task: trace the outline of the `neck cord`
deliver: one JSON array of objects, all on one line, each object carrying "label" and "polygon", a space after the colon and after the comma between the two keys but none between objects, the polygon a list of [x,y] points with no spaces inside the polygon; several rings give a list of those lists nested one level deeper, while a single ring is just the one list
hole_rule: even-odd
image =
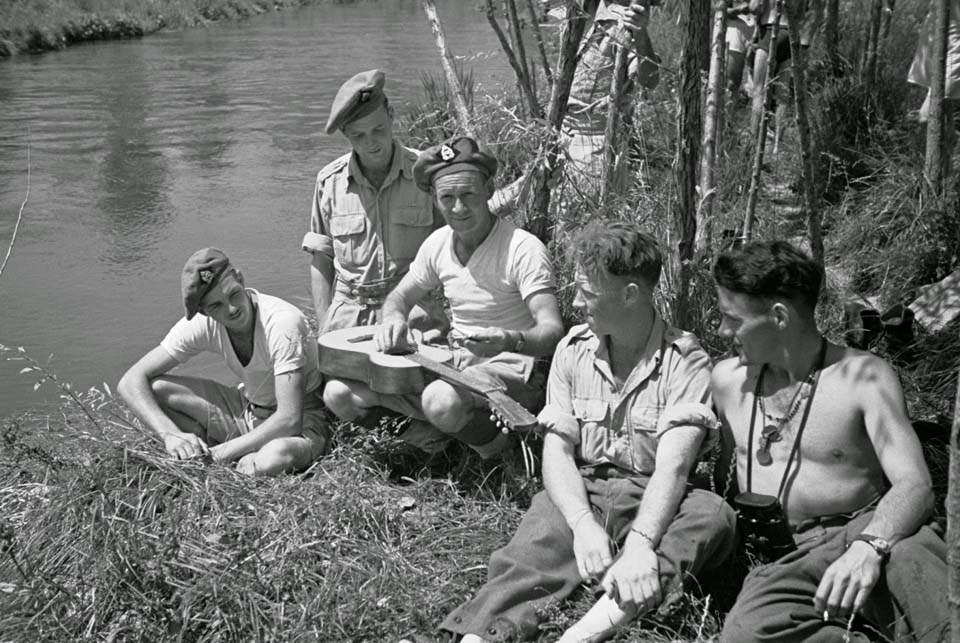
[{"label": "neck cord", "polygon": [[[827,342],[825,338],[821,337],[821,344],[815,368],[815,373],[809,397],[788,458],[776,496],[778,500],[782,494],[794,459],[798,452],[803,432],[805,428],[826,356]],[[748,459],[747,474],[747,492],[752,492],[752,468],[754,431],[758,405],[758,397],[761,392],[763,374],[766,368],[765,363],[758,377],[757,385],[755,389],[749,430],[747,455]]]}]

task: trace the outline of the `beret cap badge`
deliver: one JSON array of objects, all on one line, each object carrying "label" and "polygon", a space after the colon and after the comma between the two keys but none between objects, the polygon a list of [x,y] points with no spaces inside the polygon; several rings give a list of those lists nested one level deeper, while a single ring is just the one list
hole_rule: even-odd
[{"label": "beret cap badge", "polygon": [[199,273],[199,278],[203,283],[208,284],[212,281],[214,275],[211,270],[200,270]]},{"label": "beret cap badge", "polygon": [[443,161],[448,161],[452,160],[456,156],[456,152],[448,145],[443,145],[440,150],[440,156]]}]

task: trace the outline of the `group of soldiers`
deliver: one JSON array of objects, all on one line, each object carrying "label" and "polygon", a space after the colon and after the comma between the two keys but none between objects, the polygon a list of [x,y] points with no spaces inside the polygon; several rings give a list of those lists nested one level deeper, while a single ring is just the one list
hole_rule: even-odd
[{"label": "group of soldiers", "polygon": [[[487,583],[438,626],[465,643],[533,638],[548,606],[556,605],[584,585],[595,598],[591,608],[559,638],[563,643],[601,641],[643,614],[669,611],[700,582],[724,571],[740,540],[756,560],[722,629],[723,642],[778,641],[942,641],[948,636],[946,546],[932,521],[932,482],[894,369],[874,354],[832,344],[817,328],[815,313],[823,276],[822,267],[785,241],[753,242],[719,256],[713,268],[721,316],[718,334],[731,341],[736,355],[713,365],[695,336],[665,322],[654,303],[663,257],[656,239],[629,221],[594,221],[577,232],[569,248],[574,271],[575,307],[584,321],[564,332],[552,259],[540,240],[493,212],[497,158],[470,137],[456,137],[419,152],[398,143],[382,73],[373,69],[348,79],[334,98],[325,132],[341,132],[352,149],[319,171],[303,249],[309,253],[312,298],[320,332],[371,325],[378,351],[400,352],[419,342],[445,346],[455,367],[535,411],[543,440],[543,484],[513,537],[490,557]],[[383,394],[362,382],[321,374],[316,335],[298,307],[248,287],[242,274],[221,250],[206,247],[188,258],[180,279],[185,316],[119,380],[118,392],[143,425],[160,436],[170,456],[234,464],[240,473],[269,475],[305,470],[328,450],[332,436],[328,413],[370,429],[388,414],[407,418],[400,438],[427,457],[457,440],[489,460],[516,445],[488,416],[486,399],[438,377],[416,395]],[[169,372],[200,352],[218,353],[241,382],[239,387]],[[692,471],[720,441],[716,493],[694,484]],[[545,389],[535,376],[537,360],[552,357]]]}]

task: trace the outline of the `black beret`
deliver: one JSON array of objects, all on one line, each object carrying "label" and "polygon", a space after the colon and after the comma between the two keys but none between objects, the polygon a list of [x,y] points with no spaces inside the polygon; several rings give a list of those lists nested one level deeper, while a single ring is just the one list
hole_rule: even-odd
[{"label": "black beret", "polygon": [[370,70],[357,74],[345,82],[338,91],[333,101],[325,130],[326,134],[332,134],[346,124],[356,119],[368,115],[387,101],[383,91],[385,76],[380,70]]},{"label": "black beret", "polygon": [[483,147],[470,137],[462,136],[447,140],[442,144],[429,148],[420,154],[413,168],[415,182],[421,190],[429,192],[435,179],[453,172],[467,170],[481,173],[486,180],[496,175],[498,160]]},{"label": "black beret", "polygon": [[220,278],[231,266],[228,258],[220,249],[210,247],[202,249],[194,253],[186,262],[181,277],[181,287],[186,317],[189,321],[198,312],[202,299],[218,282]]}]

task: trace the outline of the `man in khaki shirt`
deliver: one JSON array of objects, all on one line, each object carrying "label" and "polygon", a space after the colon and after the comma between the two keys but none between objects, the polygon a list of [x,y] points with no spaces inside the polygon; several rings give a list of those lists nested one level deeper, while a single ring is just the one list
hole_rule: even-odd
[{"label": "man in khaki shirt", "polygon": [[[321,331],[380,323],[380,309],[387,294],[406,272],[421,244],[431,232],[443,225],[443,218],[434,212],[429,195],[419,190],[413,180],[412,170],[418,151],[400,145],[393,136],[393,111],[383,91],[385,75],[377,69],[356,74],[341,86],[334,100],[325,132],[329,135],[340,130],[351,144],[352,151],[331,162],[318,173],[312,206],[310,228],[302,242],[303,249],[312,254],[310,274],[313,303]],[[442,311],[427,312],[421,308],[412,317],[414,327],[422,329],[442,325]]]},{"label": "man in khaki shirt", "polygon": [[716,434],[717,423],[710,406],[710,361],[694,336],[666,325],[653,307],[653,292],[661,271],[661,255],[654,239],[629,223],[597,222],[582,231],[575,245],[577,263],[575,304],[587,323],[573,328],[557,347],[549,377],[546,406],[538,417],[545,430],[543,458],[544,491],[535,496],[513,539],[490,557],[487,584],[443,621],[441,628],[463,635],[461,643],[523,639],[535,636],[543,608],[566,598],[584,581],[599,580],[597,603],[560,639],[562,643],[604,640],[618,627],[641,614],[678,600],[688,579],[722,563],[733,548],[735,516],[717,495],[689,487],[687,477],[699,454]]}]

